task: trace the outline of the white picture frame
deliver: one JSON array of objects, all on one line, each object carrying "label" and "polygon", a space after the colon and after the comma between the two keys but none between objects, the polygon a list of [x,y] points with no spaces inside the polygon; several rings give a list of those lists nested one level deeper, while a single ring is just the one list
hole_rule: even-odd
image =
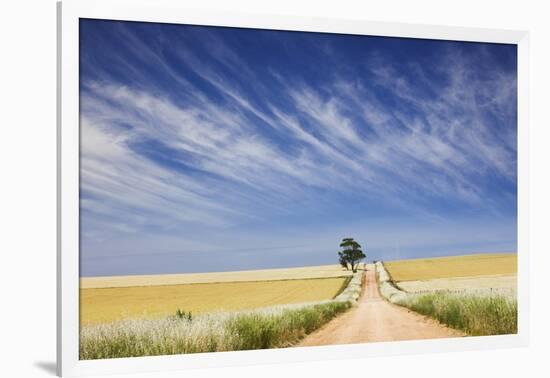
[{"label": "white picture frame", "polygon": [[[58,230],[57,289],[58,293],[57,338],[57,371],[60,376],[76,376],[102,374],[138,373],[196,368],[248,365],[279,362],[283,363],[311,360],[342,359],[401,354],[472,350],[526,346],[529,339],[528,204],[529,181],[528,142],[528,60],[529,34],[523,31],[480,29],[440,26],[385,23],[351,20],[306,18],[264,14],[250,14],[235,12],[221,12],[187,9],[176,0],[150,1],[146,0],[76,1],[67,0],[58,4],[58,191]],[[79,18],[86,18],[268,29],[324,32],[350,34],[516,44],[518,49],[518,296],[518,333],[514,335],[493,336],[332,346],[163,356],[82,361],[78,359],[79,340],[79,79]]]}]

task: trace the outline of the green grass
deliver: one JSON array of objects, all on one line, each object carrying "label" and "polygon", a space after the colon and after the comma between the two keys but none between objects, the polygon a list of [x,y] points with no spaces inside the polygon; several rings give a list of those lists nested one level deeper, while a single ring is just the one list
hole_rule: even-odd
[{"label": "green grass", "polygon": [[292,305],[274,307],[261,310],[244,312],[208,314],[191,318],[174,316],[161,319],[139,319],[122,321],[106,324],[82,327],[80,335],[80,359],[97,359],[193,353],[238,350],[263,349],[283,347],[292,345],[339,314],[349,309],[353,304],[349,301],[329,301],[314,304]]},{"label": "green grass", "polygon": [[286,347],[294,344],[306,335],[314,331],[334,317],[338,314],[350,308],[349,302],[333,302],[325,304],[319,304],[297,310],[287,310],[275,316],[266,316],[262,314],[255,313],[239,315],[232,319],[227,324],[227,328],[230,333],[235,336],[230,350],[241,350],[262,349]]},{"label": "green grass", "polygon": [[461,330],[472,336],[510,334],[517,334],[517,300],[498,295],[494,296],[481,296],[469,294],[458,294],[441,292],[419,295],[411,295],[397,303],[421,314],[429,316],[450,327]]}]

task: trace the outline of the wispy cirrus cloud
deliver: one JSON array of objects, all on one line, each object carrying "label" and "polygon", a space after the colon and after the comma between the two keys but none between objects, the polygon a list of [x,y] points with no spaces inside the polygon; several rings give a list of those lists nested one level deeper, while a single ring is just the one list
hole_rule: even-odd
[{"label": "wispy cirrus cloud", "polygon": [[[356,40],[342,48],[335,40],[344,36],[279,34],[275,32],[237,31],[171,25],[86,21],[81,52],[81,204],[85,234],[91,241],[123,239],[120,235],[150,234],[152,238],[179,236],[195,247],[209,234],[246,234],[247,230],[286,222],[292,233],[304,224],[335,223],[345,208],[356,208],[360,219],[378,216],[447,218],[471,216],[497,216],[514,222],[516,183],[516,81],[514,64],[498,62],[497,47],[452,44],[430,45],[438,52],[436,61],[429,61],[413,53],[405,62],[396,58],[397,51],[378,40]],[[327,48],[314,49],[317,42]],[[93,256],[94,248],[83,249]]]}]

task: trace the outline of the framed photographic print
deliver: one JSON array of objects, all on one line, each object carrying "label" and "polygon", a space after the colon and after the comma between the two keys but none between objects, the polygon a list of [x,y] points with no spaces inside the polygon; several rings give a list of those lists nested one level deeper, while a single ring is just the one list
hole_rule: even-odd
[{"label": "framed photographic print", "polygon": [[58,373],[63,376],[136,372],[322,359],[337,359],[446,350],[464,350],[526,345],[528,332],[527,223],[527,32],[288,17],[191,10],[180,7],[176,1],[116,1],[69,1],[58,4],[58,154]]}]

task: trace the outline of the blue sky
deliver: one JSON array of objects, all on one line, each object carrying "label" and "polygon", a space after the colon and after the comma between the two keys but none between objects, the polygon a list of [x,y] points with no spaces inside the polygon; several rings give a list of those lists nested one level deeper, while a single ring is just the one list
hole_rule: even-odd
[{"label": "blue sky", "polygon": [[407,258],[481,252],[509,252],[517,250],[517,163],[516,46],[508,45],[408,39],[91,20],[80,20],[81,237],[81,276],[219,271],[312,265],[336,263],[339,240],[352,236],[362,244],[369,260]]}]

